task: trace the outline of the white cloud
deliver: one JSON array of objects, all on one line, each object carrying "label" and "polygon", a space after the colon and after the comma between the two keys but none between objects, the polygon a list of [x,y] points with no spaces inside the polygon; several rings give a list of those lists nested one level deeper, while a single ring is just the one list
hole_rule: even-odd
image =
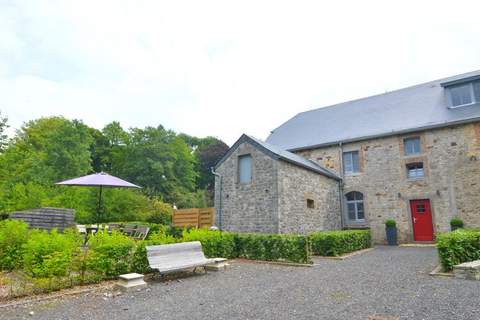
[{"label": "white cloud", "polygon": [[265,139],[268,132],[301,111],[389,90],[479,68],[480,44],[475,40],[480,30],[477,13],[480,6],[475,2],[459,1],[446,5],[438,1],[405,1],[394,3],[390,1],[144,1],[32,1],[0,3],[0,109],[10,117],[13,125],[41,116],[62,114],[68,117],[82,118],[87,124],[100,127],[113,120],[120,120],[125,127],[163,124],[167,127],[194,135],[216,135],[232,144],[243,131]]}]

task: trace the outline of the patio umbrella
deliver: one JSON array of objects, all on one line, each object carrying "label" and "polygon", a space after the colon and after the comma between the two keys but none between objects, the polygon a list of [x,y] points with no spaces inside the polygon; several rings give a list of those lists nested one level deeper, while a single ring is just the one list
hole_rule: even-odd
[{"label": "patio umbrella", "polygon": [[134,184],[103,172],[93,174],[64,181],[56,183],[56,185],[77,186],[92,186],[99,187],[99,191],[97,213],[97,222],[98,224],[101,212],[102,204],[102,191],[103,187],[109,187],[132,188],[142,188],[139,186]]}]

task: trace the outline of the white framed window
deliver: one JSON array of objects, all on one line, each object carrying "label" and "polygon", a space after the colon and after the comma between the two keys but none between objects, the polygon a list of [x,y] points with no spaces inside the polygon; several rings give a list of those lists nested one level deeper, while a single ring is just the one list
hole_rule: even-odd
[{"label": "white framed window", "polygon": [[420,179],[424,178],[424,166],[422,162],[418,162],[420,163],[414,163],[408,164],[406,165],[407,169],[407,175],[408,179],[412,179],[412,180],[416,179]]},{"label": "white framed window", "polygon": [[471,105],[476,103],[480,103],[480,81],[474,81],[476,82],[471,82],[453,86],[446,88],[449,99],[449,103],[451,108],[453,108]]},{"label": "white framed window", "polygon": [[419,137],[411,137],[413,138],[408,138],[404,139],[404,147],[405,155],[412,155],[421,154],[421,141]]},{"label": "white framed window", "polygon": [[238,170],[239,182],[242,184],[247,184],[251,183],[252,179],[252,157],[249,153],[248,155],[242,155],[238,157]]},{"label": "white framed window", "polygon": [[352,191],[345,195],[346,200],[346,204],[347,218],[349,222],[365,222],[365,215],[363,197],[362,193],[356,191]]},{"label": "white framed window", "polygon": [[357,151],[350,151],[348,152],[344,152],[343,155],[343,160],[344,174],[352,174],[359,173],[360,171],[359,156],[359,152]]}]

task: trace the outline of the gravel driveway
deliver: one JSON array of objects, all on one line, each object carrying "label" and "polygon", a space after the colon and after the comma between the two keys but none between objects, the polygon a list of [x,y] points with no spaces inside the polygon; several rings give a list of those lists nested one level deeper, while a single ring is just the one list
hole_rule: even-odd
[{"label": "gravel driveway", "polygon": [[[290,319],[367,319],[371,316],[389,316],[404,319],[470,319],[480,319],[480,282],[432,277],[427,274],[438,264],[435,248],[423,248],[379,247],[374,250],[342,261],[317,259],[314,267],[290,267],[266,264],[236,263],[226,272],[215,272],[167,282],[153,281],[146,290],[107,298],[103,293],[76,296],[28,305],[0,309],[0,319]],[[33,316],[28,315],[30,311],[34,312]]]}]

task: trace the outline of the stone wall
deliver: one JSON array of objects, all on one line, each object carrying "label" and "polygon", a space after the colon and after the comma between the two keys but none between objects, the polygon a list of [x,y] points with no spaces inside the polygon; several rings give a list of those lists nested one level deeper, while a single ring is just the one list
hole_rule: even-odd
[{"label": "stone wall", "polygon": [[[326,230],[333,230],[341,228],[341,221],[339,195],[339,183],[335,180],[305,169],[299,167],[286,162],[281,161],[279,164],[278,176],[279,190],[279,233],[297,233],[306,234],[312,232]],[[313,200],[313,205],[310,209],[307,205],[307,199]]]},{"label": "stone wall", "polygon": [[[344,178],[344,193],[351,191],[363,192],[367,226],[371,227],[375,243],[381,243],[385,241],[384,221],[390,217],[397,221],[400,242],[408,242],[413,240],[413,235],[409,202],[414,199],[430,199],[435,233],[449,231],[449,222],[452,217],[457,215],[464,220],[468,227],[480,227],[480,124],[468,124],[405,135],[380,138],[342,145],[298,152],[303,156],[340,173],[342,168],[340,158],[341,151],[359,150],[361,173]],[[410,136],[420,136],[422,144],[422,154],[412,157],[404,156],[403,139]],[[406,163],[423,161],[425,170],[425,179],[410,182],[407,178]]]},{"label": "stone wall", "polygon": [[[222,205],[221,226],[224,230],[240,232],[255,232],[278,233],[278,201],[277,170],[278,162],[245,141],[215,170],[222,176]],[[238,181],[238,156],[248,154],[252,155],[252,182],[249,184],[240,184]],[[220,193],[219,178],[216,178],[215,187],[215,207],[217,211],[216,223],[219,224],[220,218],[218,214],[220,206]]]}]

